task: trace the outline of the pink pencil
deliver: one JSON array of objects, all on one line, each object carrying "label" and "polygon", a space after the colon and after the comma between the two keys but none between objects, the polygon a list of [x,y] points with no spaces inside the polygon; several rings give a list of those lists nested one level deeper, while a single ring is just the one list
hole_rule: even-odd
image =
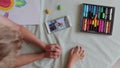
[{"label": "pink pencil", "polygon": [[99,22],[99,32],[101,32],[101,19]]},{"label": "pink pencil", "polygon": [[104,30],[104,21],[102,19],[101,22],[102,20],[101,25],[101,32],[105,31]]}]

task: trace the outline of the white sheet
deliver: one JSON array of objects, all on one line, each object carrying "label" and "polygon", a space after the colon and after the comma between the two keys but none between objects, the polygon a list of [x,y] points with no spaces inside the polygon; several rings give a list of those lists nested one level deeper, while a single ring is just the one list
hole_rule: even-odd
[{"label": "white sheet", "polygon": [[[46,0],[46,7],[51,9],[52,11],[52,15],[51,13],[48,19],[52,19],[66,14],[70,16],[72,25],[72,28],[68,28],[68,29],[57,32],[53,34],[48,34],[47,35],[46,30],[44,27],[44,22],[41,22],[40,25],[40,38],[44,41],[50,43],[59,43],[63,50],[62,56],[58,59],[55,60],[51,59],[44,59],[39,61],[39,60],[29,65],[22,67],[23,68],[65,68],[65,67],[67,60],[68,53],[69,49],[77,45],[81,45],[85,50],[86,54],[84,60],[80,61],[75,64],[75,68],[111,68],[111,67],[120,57],[120,35],[120,26],[119,28],[120,22],[119,16],[120,16],[119,10],[120,11],[119,3],[120,3],[119,1],[111,0],[76,0],[61,0],[60,4],[61,3],[63,7],[63,10],[59,11],[58,11],[55,9],[58,3],[58,1],[56,0]],[[111,36],[102,35],[86,33],[79,32],[77,26],[78,28],[77,24],[79,24],[79,4],[84,3],[82,2],[87,3],[92,3],[108,5],[114,6],[116,7],[115,18],[113,31],[113,35]],[[35,48],[34,48],[29,45],[25,45],[23,51],[24,52],[28,53],[29,52],[34,52],[36,51]],[[31,26],[27,28],[34,29]],[[33,31],[34,33],[34,30],[30,30]],[[38,47],[37,50],[39,50]]]}]

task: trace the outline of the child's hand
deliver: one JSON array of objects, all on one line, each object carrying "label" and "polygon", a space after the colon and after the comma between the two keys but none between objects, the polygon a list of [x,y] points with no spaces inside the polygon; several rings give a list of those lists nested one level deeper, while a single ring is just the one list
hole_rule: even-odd
[{"label": "child's hand", "polygon": [[51,58],[55,59],[59,58],[61,54],[57,52],[44,52],[46,53],[42,53],[44,54],[44,58]]},{"label": "child's hand", "polygon": [[57,52],[61,54],[62,50],[60,46],[57,44],[47,44],[44,49],[46,51],[48,51]]},{"label": "child's hand", "polygon": [[46,44],[44,48],[44,50],[47,52],[44,53],[44,57],[47,58],[51,58],[55,59],[59,57],[60,57],[60,56],[62,52],[62,51],[61,47],[57,44]]}]

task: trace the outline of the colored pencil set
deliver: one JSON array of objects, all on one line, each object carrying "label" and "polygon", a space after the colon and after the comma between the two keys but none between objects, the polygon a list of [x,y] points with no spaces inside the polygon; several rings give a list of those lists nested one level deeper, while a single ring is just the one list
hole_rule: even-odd
[{"label": "colored pencil set", "polygon": [[83,13],[81,23],[82,21],[81,27],[81,31],[86,32],[98,33],[107,34],[112,34],[113,23],[114,17],[115,8],[113,7],[104,6],[98,5],[87,4],[83,4]]}]

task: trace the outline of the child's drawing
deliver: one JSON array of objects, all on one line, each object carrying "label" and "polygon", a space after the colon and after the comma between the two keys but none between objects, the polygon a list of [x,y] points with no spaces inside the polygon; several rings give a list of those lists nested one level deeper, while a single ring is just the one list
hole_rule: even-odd
[{"label": "child's drawing", "polygon": [[14,6],[18,7],[22,7],[26,5],[27,4],[25,0],[15,0],[17,1],[13,0],[0,0],[0,10],[7,11],[11,10]]},{"label": "child's drawing", "polygon": [[0,0],[0,10],[4,11],[5,13],[2,15],[8,18],[9,16],[9,10],[11,10],[14,6],[17,7],[21,8],[22,7],[26,5],[27,4],[25,0],[15,0],[17,1],[13,0]]},{"label": "child's drawing", "polygon": [[42,10],[40,9],[42,8],[41,5],[42,1],[41,3],[42,0],[0,0],[0,15],[4,16],[4,17],[8,18],[13,21],[19,24],[24,25],[34,25],[39,24],[41,20],[40,19],[41,15],[40,15]]}]

